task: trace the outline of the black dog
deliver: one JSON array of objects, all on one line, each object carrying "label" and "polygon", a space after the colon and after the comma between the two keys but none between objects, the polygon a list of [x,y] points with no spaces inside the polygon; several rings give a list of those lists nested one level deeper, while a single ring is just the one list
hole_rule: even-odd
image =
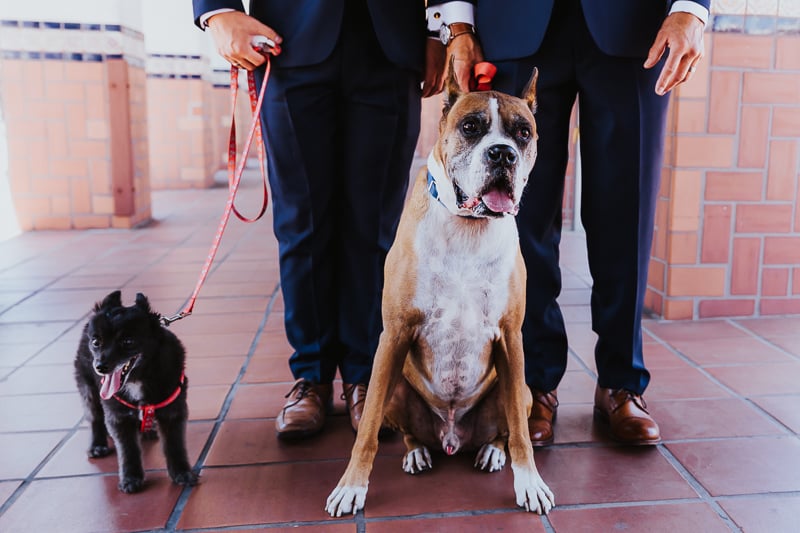
[{"label": "black dog", "polygon": [[184,375],[185,351],[179,339],[160,324],[159,314],[153,312],[146,297],[138,293],[133,307],[122,306],[120,291],[114,291],[94,306],[93,313],[84,329],[75,360],[75,375],[78,388],[83,398],[92,435],[88,455],[93,459],[111,454],[108,438],[110,432],[118,454],[119,478],[118,488],[124,493],[133,493],[142,489],[144,478],[139,435],[155,437],[154,422],[159,431],[170,477],[178,485],[195,485],[198,478],[189,465],[185,441],[186,422],[188,418],[187,395],[188,383]]}]

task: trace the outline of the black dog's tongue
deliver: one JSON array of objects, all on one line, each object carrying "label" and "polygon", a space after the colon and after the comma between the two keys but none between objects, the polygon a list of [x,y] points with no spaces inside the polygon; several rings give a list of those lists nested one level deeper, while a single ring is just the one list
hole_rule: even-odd
[{"label": "black dog's tongue", "polygon": [[123,367],[119,367],[111,374],[104,376],[101,382],[100,394],[101,398],[107,400],[117,393],[121,386],[121,380],[123,369]]},{"label": "black dog's tongue", "polygon": [[503,213],[512,212],[514,209],[514,204],[513,200],[508,193],[493,189],[482,196],[481,198],[484,204],[492,211],[496,213]]}]

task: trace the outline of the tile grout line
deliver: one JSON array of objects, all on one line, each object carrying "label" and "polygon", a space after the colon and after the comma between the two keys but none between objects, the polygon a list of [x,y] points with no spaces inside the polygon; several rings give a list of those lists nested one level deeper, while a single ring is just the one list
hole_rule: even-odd
[{"label": "tile grout line", "polygon": [[[767,419],[774,425],[788,432],[791,437],[795,435],[794,431],[775,417],[743,395],[733,389],[708,372],[705,368],[694,361],[679,350],[664,340],[659,336],[648,330],[648,334],[664,347],[700,373],[710,381],[721,388],[734,398],[739,400],[751,407],[758,413],[767,415]],[[724,322],[731,322],[729,319]]]},{"label": "tile grout line", "polygon": [[800,357],[792,352],[773,342],[762,334],[757,332],[734,320],[729,320],[734,327],[757,338],[757,340],[770,347],[774,348],[792,359],[796,361],[800,361]]},{"label": "tile grout line", "polygon": [[84,420],[82,415],[75,425],[70,429],[66,433],[62,438],[27,476],[15,490],[0,507],[0,517],[11,508],[11,507],[19,498],[27,488],[35,479],[38,474],[46,465],[54,455],[56,455],[77,432]]},{"label": "tile grout line", "polygon": [[[232,384],[226,396],[215,423],[193,468],[198,474],[204,465],[206,458],[227,415],[234,397],[254,355],[264,329],[277,299],[280,288],[279,282],[274,289],[263,315],[261,322],[256,331],[245,359],[236,378]],[[164,531],[175,531],[192,491],[194,487],[184,487],[165,525]]]},{"label": "tile grout line", "polygon": [[742,531],[735,522],[714,498],[696,478],[680,462],[664,444],[658,445],[658,450],[667,461],[699,495],[701,500],[711,507],[721,520],[722,519],[731,531],[738,532]]}]

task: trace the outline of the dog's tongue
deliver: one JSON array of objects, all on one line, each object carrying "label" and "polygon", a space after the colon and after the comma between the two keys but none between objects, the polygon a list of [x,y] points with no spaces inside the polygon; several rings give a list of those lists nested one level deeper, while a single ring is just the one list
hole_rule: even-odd
[{"label": "dog's tongue", "polygon": [[101,385],[100,394],[101,398],[107,400],[109,399],[120,389],[121,383],[122,368],[120,367],[111,374],[103,377]]},{"label": "dog's tongue", "polygon": [[493,212],[500,213],[512,212],[514,209],[514,203],[511,197],[506,193],[496,190],[492,190],[482,196],[482,200],[487,207]]}]

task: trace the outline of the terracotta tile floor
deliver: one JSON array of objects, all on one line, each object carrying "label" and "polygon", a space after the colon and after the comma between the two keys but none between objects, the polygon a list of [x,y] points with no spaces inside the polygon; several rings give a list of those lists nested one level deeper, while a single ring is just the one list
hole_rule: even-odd
[{"label": "terracotta tile floor", "polygon": [[[539,469],[556,494],[558,506],[547,518],[528,514],[515,509],[510,468],[491,475],[472,470],[472,457],[434,455],[435,470],[413,478],[401,471],[402,442],[396,437],[382,441],[372,474],[366,510],[353,517],[331,519],[323,512],[323,502],[345,467],[353,439],[340,399],[323,435],[292,445],[276,441],[273,420],[292,381],[286,362],[290,350],[284,337],[275,244],[269,219],[250,226],[232,219],[213,270],[192,317],[171,326],[187,346],[191,419],[188,428],[188,451],[203,482],[188,490],[170,484],[158,444],[146,444],[147,489],[134,496],[117,492],[116,457],[87,460],[88,432],[72,376],[71,361],[90,305],[118,287],[128,303],[137,292],[146,292],[155,308],[170,315],[191,291],[224,204],[224,188],[203,191],[159,192],[154,195],[155,224],[136,230],[28,233],[0,244],[0,532],[178,531],[248,531],[256,529],[338,532],[623,531],[655,532],[797,531],[800,498],[800,317],[670,323],[645,320],[645,353],[654,377],[646,398],[663,431],[664,443],[648,449],[615,446],[591,420],[595,371],[588,305],[590,284],[581,234],[564,235],[564,289],[561,300],[568,323],[571,351],[569,370],[560,388],[561,403],[555,445],[536,453]],[[243,210],[254,207],[255,186],[247,185]]]}]

